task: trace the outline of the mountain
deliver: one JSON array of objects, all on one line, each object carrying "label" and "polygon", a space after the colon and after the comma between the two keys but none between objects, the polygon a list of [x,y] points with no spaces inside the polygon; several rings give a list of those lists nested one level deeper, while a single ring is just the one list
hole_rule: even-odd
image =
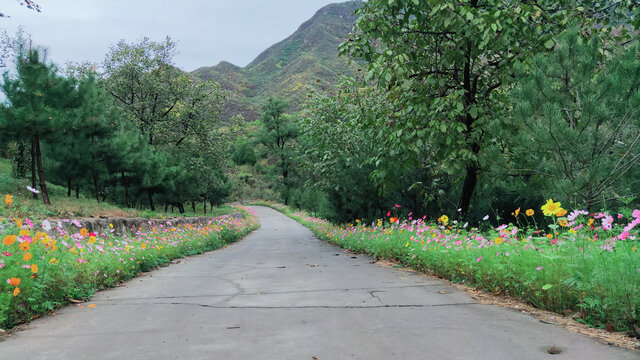
[{"label": "mountain", "polygon": [[341,74],[349,75],[354,73],[356,66],[347,64],[347,60],[338,56],[337,48],[345,39],[353,27],[356,17],[353,13],[361,5],[363,1],[350,1],[343,3],[330,4],[318,10],[312,18],[302,24],[292,35],[268,48],[245,67],[239,67],[223,60],[216,66],[198,68],[191,73],[196,77],[204,80],[213,79],[219,82],[231,95],[224,111],[223,118],[228,118],[236,114],[242,114],[246,121],[253,121],[259,117],[260,108],[268,97],[277,96],[286,99],[291,105],[289,112],[297,110],[303,99],[306,85],[321,86],[335,84]]}]

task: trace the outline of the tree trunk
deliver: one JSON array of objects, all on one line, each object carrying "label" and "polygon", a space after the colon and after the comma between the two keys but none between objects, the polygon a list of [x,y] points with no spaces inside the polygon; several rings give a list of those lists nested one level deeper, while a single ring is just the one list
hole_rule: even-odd
[{"label": "tree trunk", "polygon": [[[95,170],[95,155],[92,151],[91,156],[91,171],[94,188],[95,197],[97,202],[100,203],[99,190],[98,183],[97,174]],[[92,150],[95,146],[95,137],[92,133],[91,138]]]},{"label": "tree trunk", "polygon": [[185,212],[184,206],[182,202],[181,202],[177,203],[177,204],[179,211],[180,214],[184,214]]},{"label": "tree trunk", "polygon": [[151,190],[147,190],[148,197],[149,203],[149,204],[151,211],[155,211],[155,206],[153,200],[153,195]]},{"label": "tree trunk", "polygon": [[130,194],[129,196],[128,182],[125,176],[125,175],[124,171],[121,172],[123,185],[124,186],[125,198],[125,203],[126,207],[131,207]]},{"label": "tree trunk", "polygon": [[[31,143],[30,158],[31,156],[31,184],[32,188],[36,189],[37,187],[36,174],[36,157],[35,153],[36,151],[35,138],[32,138]],[[32,194],[33,199],[38,200],[38,196],[39,195],[34,192]]]},{"label": "tree trunk", "polygon": [[34,143],[35,141],[35,148],[37,164],[37,168],[39,180],[41,195],[42,193],[43,204],[50,205],[50,200],[48,194],[45,177],[42,162],[39,135],[36,133]]},{"label": "tree trunk", "polygon": [[195,214],[196,212],[195,201],[192,201],[192,210],[194,213]]},{"label": "tree trunk", "polygon": [[171,213],[175,212],[174,211],[174,206],[175,205],[171,204]]},{"label": "tree trunk", "polygon": [[164,212],[167,213],[168,211],[168,207],[169,205],[166,201],[165,203]]},{"label": "tree trunk", "polygon": [[203,210],[205,216],[207,213],[207,205],[206,201],[203,201]]},{"label": "tree trunk", "polygon": [[71,196],[72,190],[72,186],[71,181],[69,177],[67,177],[67,197],[70,198]]},{"label": "tree trunk", "polygon": [[466,217],[470,204],[471,199],[477,183],[477,179],[480,169],[475,165],[467,165],[466,170],[466,174],[465,179],[463,185],[462,193],[458,203],[458,207],[455,218],[458,220],[462,220]]},{"label": "tree trunk", "polygon": [[76,185],[75,191],[75,195],[76,199],[79,199],[79,185]]}]

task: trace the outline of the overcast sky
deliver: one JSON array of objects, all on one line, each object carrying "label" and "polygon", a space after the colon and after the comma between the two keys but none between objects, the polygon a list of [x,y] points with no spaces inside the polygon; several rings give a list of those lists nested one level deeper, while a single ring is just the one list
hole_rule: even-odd
[{"label": "overcast sky", "polygon": [[344,0],[335,0],[176,0],[36,0],[42,10],[41,14],[27,9],[14,0],[2,0],[0,11],[12,18],[0,18],[0,27],[6,29],[12,35],[20,25],[32,38],[34,43],[49,48],[49,59],[61,66],[67,61],[80,61],[102,62],[110,46],[122,39],[132,42],[146,36],[155,41],[161,41],[168,35],[177,42],[178,54],[174,60],[177,66],[188,72],[202,66],[211,66],[225,60],[240,66],[245,66],[267,47],[287,37],[324,5]]}]

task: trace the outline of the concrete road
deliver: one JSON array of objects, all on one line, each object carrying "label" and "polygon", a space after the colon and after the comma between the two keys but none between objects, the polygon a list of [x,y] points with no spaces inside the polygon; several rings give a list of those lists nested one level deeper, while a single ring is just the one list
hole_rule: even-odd
[{"label": "concrete road", "polygon": [[[384,268],[370,263],[371,259],[365,256],[355,257],[317,239],[304,227],[271,209],[256,207],[263,226],[243,240],[225,249],[190,258],[131,281],[122,287],[98,293],[91,301],[95,308],[71,306],[33,322],[27,330],[18,332],[0,344],[0,359],[319,359],[583,359],[640,359],[640,353],[607,346],[553,325],[544,324],[529,316],[507,309],[474,303],[466,294],[437,280],[399,269]],[[553,345],[563,350],[561,354],[551,355],[545,351]]]}]

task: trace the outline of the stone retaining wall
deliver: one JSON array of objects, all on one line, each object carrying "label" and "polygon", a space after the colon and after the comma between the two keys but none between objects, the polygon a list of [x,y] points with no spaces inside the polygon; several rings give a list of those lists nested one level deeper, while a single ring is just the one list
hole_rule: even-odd
[{"label": "stone retaining wall", "polygon": [[[71,220],[49,220],[50,228],[49,233],[56,232],[58,227],[62,228],[66,233],[74,233],[83,227],[89,231],[97,234],[104,233],[110,233],[112,224],[114,229],[113,233],[119,235],[126,233],[134,233],[139,230],[146,231],[154,227],[173,227],[186,224],[196,224],[200,225],[208,223],[213,217],[185,217],[183,218],[159,219],[133,218],[87,218]],[[236,218],[243,218],[243,213],[239,212],[235,212],[227,215]]]}]

